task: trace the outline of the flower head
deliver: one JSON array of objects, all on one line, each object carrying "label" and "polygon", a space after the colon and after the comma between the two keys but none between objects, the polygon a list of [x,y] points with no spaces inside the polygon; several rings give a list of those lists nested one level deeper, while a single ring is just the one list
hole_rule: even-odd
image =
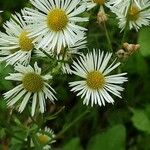
[{"label": "flower head", "polygon": [[30,29],[31,33],[30,32],[30,37],[34,37],[36,39],[34,40],[38,42],[38,47],[41,48],[45,49],[47,47],[48,49],[53,51],[57,49],[57,53],[59,54],[62,48],[75,43],[75,38],[77,35],[80,36],[80,32],[86,30],[86,29],[76,24],[77,22],[81,22],[89,20],[86,18],[78,17],[77,15],[81,14],[85,10],[85,6],[79,4],[80,0],[51,0],[44,0],[46,1],[40,0],[31,0],[31,2],[36,9],[36,10],[28,8],[25,8],[26,15],[24,16],[27,22],[31,23]]},{"label": "flower head", "polygon": [[0,55],[2,55],[1,60],[7,62],[7,64],[9,64],[13,65],[17,63],[20,63],[24,65],[28,65],[30,61],[32,51],[34,47],[33,40],[33,39],[28,37],[28,34],[29,32],[27,28],[28,24],[24,21],[20,14],[17,13],[16,15],[12,15],[12,18],[4,24],[4,28],[6,31],[6,33],[0,33]]},{"label": "flower head", "polygon": [[139,30],[144,24],[144,26],[148,26],[150,23],[150,9],[146,9],[150,7],[150,1],[146,0],[138,0],[126,1],[122,0],[122,3],[120,3],[117,5],[109,5],[109,1],[107,6],[112,10],[110,11],[114,12],[117,16],[117,17],[119,20],[119,27],[123,30],[126,26],[128,24],[130,29],[135,28],[137,30]]},{"label": "flower head", "polygon": [[119,93],[124,89],[119,85],[127,81],[127,78],[123,76],[127,74],[126,73],[111,75],[107,75],[119,66],[120,64],[119,62],[115,64],[115,61],[108,66],[108,64],[110,60],[112,55],[111,53],[106,53],[104,56],[104,52],[99,51],[94,50],[93,52],[89,53],[86,55],[81,56],[80,58],[73,62],[73,66],[72,66],[74,70],[71,72],[76,75],[84,79],[80,81],[76,81],[69,83],[72,88],[72,91],[77,92],[78,92],[77,96],[81,95],[81,98],[84,98],[83,104],[89,105],[90,102],[92,107],[95,104],[101,105],[105,105],[105,102],[112,103],[114,103],[114,101],[112,97],[111,97],[109,93],[113,94],[120,98],[121,98],[121,94]]},{"label": "flower head", "polygon": [[54,132],[50,129],[51,128],[46,127],[45,126],[44,133],[41,129],[37,134],[38,143],[39,141],[40,145],[44,146],[43,147],[43,150],[50,150],[51,148],[51,144],[57,141],[54,140],[55,136]]},{"label": "flower head", "polygon": [[56,99],[53,93],[55,93],[54,89],[46,82],[50,79],[52,79],[52,76],[48,75],[42,76],[41,74],[41,70],[37,65],[37,63],[35,63],[33,69],[30,65],[26,67],[20,64],[15,67],[15,69],[18,73],[9,74],[11,75],[5,78],[8,80],[17,81],[21,82],[21,84],[4,94],[4,97],[7,101],[7,105],[10,107],[16,104],[20,105],[19,108],[19,112],[21,113],[25,108],[28,102],[32,99],[32,110],[31,112],[32,116],[33,116],[36,110],[36,106],[39,105],[40,109],[39,109],[41,113],[44,113],[46,104],[45,100],[48,99],[49,99],[53,104],[55,99]]},{"label": "flower head", "polygon": [[[36,133],[37,141],[40,145],[41,147],[42,145],[43,150],[50,150],[51,149],[51,145],[57,141],[53,138],[55,138],[55,134],[54,134],[53,130],[47,127],[46,126],[44,130],[41,129]],[[31,146],[32,148],[35,147],[33,140],[31,140]]]}]

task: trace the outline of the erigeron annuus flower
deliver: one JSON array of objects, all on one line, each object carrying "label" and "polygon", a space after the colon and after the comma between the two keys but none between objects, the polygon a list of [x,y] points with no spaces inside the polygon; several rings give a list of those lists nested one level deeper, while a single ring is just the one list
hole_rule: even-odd
[{"label": "erigeron annuus flower", "polygon": [[36,10],[28,8],[25,8],[26,15],[24,16],[27,22],[31,23],[30,29],[31,33],[30,32],[30,37],[38,37],[33,40],[38,42],[38,47],[41,48],[45,49],[47,47],[53,50],[57,49],[57,53],[59,54],[62,47],[66,47],[67,45],[74,44],[76,35],[80,36],[81,32],[86,30],[86,29],[76,24],[76,23],[85,21],[89,21],[88,20],[87,18],[79,17],[77,16],[84,12],[86,8],[84,5],[80,5],[80,0],[31,0],[32,5],[36,8]]},{"label": "erigeron annuus flower", "polygon": [[[55,134],[54,134],[53,130],[47,127],[45,127],[44,131],[40,130],[41,131],[37,132],[37,140],[39,143],[43,148],[43,150],[50,150],[51,149],[51,145],[55,142],[57,141],[53,138],[55,138]],[[32,147],[34,147],[34,143],[32,141]]]},{"label": "erigeron annuus flower", "polygon": [[133,0],[126,5],[125,6],[122,4],[115,6],[109,7],[113,13],[114,12],[117,16],[117,17],[119,20],[119,27],[123,30],[126,26],[126,24],[129,24],[129,27],[130,29],[135,28],[137,30],[139,30],[144,24],[144,26],[148,26],[150,23],[150,9],[145,9],[150,7],[150,1],[148,0]]},{"label": "erigeron annuus flower", "polygon": [[46,75],[42,76],[41,73],[41,68],[38,67],[36,62],[34,65],[34,68],[29,65],[26,67],[20,64],[18,64],[15,68],[15,70],[19,73],[14,73],[9,75],[11,76],[6,77],[6,80],[10,80],[14,81],[21,82],[20,84],[13,89],[5,93],[4,96],[5,100],[7,100],[7,104],[10,108],[11,107],[16,104],[17,105],[19,106],[19,110],[18,110],[21,114],[25,108],[28,102],[32,101],[31,115],[33,116],[35,113],[37,107],[39,107],[39,111],[42,113],[44,113],[46,105],[46,99],[49,99],[50,102],[54,103],[55,98],[56,99],[54,95],[55,92],[53,88],[48,84],[48,80],[52,79],[52,76],[50,75]]},{"label": "erigeron annuus flower", "polygon": [[111,97],[109,93],[110,93],[120,98],[121,98],[121,94],[119,93],[124,90],[123,89],[120,85],[127,81],[127,77],[123,77],[127,74],[125,73],[110,75],[109,74],[121,64],[119,62],[115,64],[115,61],[108,65],[112,55],[112,53],[106,53],[104,56],[104,53],[99,50],[94,50],[93,52],[89,53],[86,55],[81,56],[80,58],[73,62],[73,74],[74,74],[84,79],[80,81],[76,81],[69,83],[72,88],[71,91],[78,92],[77,96],[82,96],[80,97],[84,99],[83,104],[89,105],[91,102],[91,107],[95,104],[101,105],[99,106],[105,105],[105,102],[112,103],[114,103],[114,101],[112,97]]},{"label": "erigeron annuus flower", "polygon": [[6,61],[8,65],[9,64],[13,65],[17,63],[20,63],[24,65],[28,65],[30,61],[32,51],[34,47],[33,40],[33,39],[28,37],[29,30],[28,32],[27,28],[27,24],[28,25],[23,19],[20,14],[17,13],[16,15],[12,15],[12,18],[4,24],[4,28],[6,32],[7,33],[0,33],[0,49],[1,61]]}]

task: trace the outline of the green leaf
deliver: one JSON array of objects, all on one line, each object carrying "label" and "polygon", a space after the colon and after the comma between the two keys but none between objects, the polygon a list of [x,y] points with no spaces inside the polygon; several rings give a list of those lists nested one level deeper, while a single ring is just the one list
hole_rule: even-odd
[{"label": "green leaf", "polygon": [[5,129],[3,128],[1,129],[0,130],[0,139],[3,139],[6,135]]},{"label": "green leaf", "polygon": [[83,149],[80,144],[80,139],[78,138],[74,138],[68,142],[63,148],[63,150],[83,150]]},{"label": "green leaf", "polygon": [[135,109],[131,111],[133,111],[133,117],[131,119],[135,127],[139,130],[144,131],[150,133],[150,121],[146,113],[142,110]]},{"label": "green leaf", "polygon": [[126,134],[125,127],[122,125],[117,125],[110,128],[105,132],[101,133],[100,133],[91,138],[91,139],[88,146],[88,150],[125,150],[125,140]]},{"label": "green leaf", "polygon": [[141,45],[141,49],[140,50],[143,56],[149,56],[150,55],[149,42],[150,31],[150,27],[146,27],[142,29],[141,30],[139,36],[139,44]]}]

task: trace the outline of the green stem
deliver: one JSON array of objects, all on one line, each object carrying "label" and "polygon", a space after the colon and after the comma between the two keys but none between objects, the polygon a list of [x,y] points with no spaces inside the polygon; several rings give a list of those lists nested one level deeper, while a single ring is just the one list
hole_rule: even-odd
[{"label": "green stem", "polygon": [[45,54],[48,58],[53,59],[48,53],[41,48],[39,48],[40,51]]},{"label": "green stem", "polygon": [[63,59],[62,59],[64,62],[66,54],[67,50],[65,47],[63,55]]},{"label": "green stem", "polygon": [[47,121],[48,120],[52,120],[56,118],[57,116],[57,114],[58,116],[60,112],[61,113],[65,108],[65,106],[63,106],[59,111],[54,114],[50,116],[50,114],[47,115],[46,120]]},{"label": "green stem", "polygon": [[28,114],[33,123],[37,124],[38,125],[36,121],[31,115],[29,108],[30,109],[29,107],[27,108]]},{"label": "green stem", "polygon": [[52,60],[63,63],[68,63],[68,61],[62,60],[58,60],[54,58],[45,51],[43,49],[39,48],[39,50],[43,53],[49,58]]},{"label": "green stem", "polygon": [[27,139],[27,145],[28,149],[30,149],[31,143],[31,138],[29,136]]},{"label": "green stem", "polygon": [[[125,41],[126,36],[128,29],[129,21],[129,17],[127,13],[127,17],[126,15],[127,19],[126,24],[124,30],[123,36],[121,42],[120,48],[122,48],[122,46]],[[132,5],[132,1],[130,1],[130,5],[127,12],[129,12],[129,10],[130,10]]]},{"label": "green stem", "polygon": [[81,117],[82,118],[90,112],[91,111],[86,110],[88,111],[85,111],[73,121],[71,122],[73,123],[71,123],[61,131],[57,134],[56,138],[60,137],[60,136],[66,132],[68,130],[75,124],[79,121],[80,121]]},{"label": "green stem", "polygon": [[108,44],[111,51],[112,53],[113,51],[113,50],[110,38],[106,25],[106,24],[107,23],[103,22],[105,32]]},{"label": "green stem", "polygon": [[42,150],[43,149],[41,145],[39,143],[37,139],[37,135],[31,135],[31,137],[32,139],[36,150]]},{"label": "green stem", "polygon": [[121,42],[120,49],[125,41],[126,36],[128,29],[128,21],[127,21],[124,31],[123,36]]}]

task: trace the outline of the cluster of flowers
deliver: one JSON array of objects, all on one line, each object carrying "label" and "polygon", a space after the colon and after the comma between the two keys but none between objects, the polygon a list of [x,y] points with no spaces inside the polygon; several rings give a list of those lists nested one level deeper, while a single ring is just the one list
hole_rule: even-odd
[{"label": "cluster of flowers", "polygon": [[[42,71],[35,61],[34,66],[29,65],[33,55],[43,57],[50,56],[57,60],[66,60],[66,62],[62,64],[62,72],[76,75],[83,79],[79,81],[75,81],[68,84],[72,88],[71,91],[77,92],[77,96],[82,96],[84,104],[93,106],[95,104],[102,106],[107,102],[110,103],[114,103],[113,99],[110,95],[110,93],[120,98],[121,98],[120,92],[124,90],[120,85],[127,81],[126,73],[122,73],[113,75],[109,74],[120,65],[120,62],[116,62],[116,60],[110,63],[112,57],[112,53],[108,53],[104,54],[104,52],[99,50],[94,50],[83,55],[80,50],[86,48],[86,33],[87,29],[83,27],[79,23],[88,21],[88,18],[82,17],[82,13],[91,9],[96,6],[100,6],[100,10],[105,14],[104,7],[108,7],[112,12],[116,14],[119,21],[119,27],[123,30],[128,25],[130,29],[134,28],[137,30],[143,25],[149,25],[150,21],[150,0],[108,0],[110,1],[102,0],[30,0],[30,1],[34,8],[25,8],[21,10],[21,14],[12,15],[11,19],[4,24],[5,33],[0,32],[0,61],[6,61],[7,65],[13,65],[16,72],[9,75],[6,79],[21,83],[13,89],[5,93],[4,97],[7,101],[8,107],[18,108],[19,113],[23,112],[29,101],[32,101],[31,114],[33,117],[36,111],[44,113],[46,109],[46,100],[48,99],[53,103],[57,100],[55,91],[50,84],[49,80],[52,80],[52,74],[41,75]],[[67,61],[73,58],[74,54],[78,54],[75,61],[72,60],[72,65],[68,64]]]}]

